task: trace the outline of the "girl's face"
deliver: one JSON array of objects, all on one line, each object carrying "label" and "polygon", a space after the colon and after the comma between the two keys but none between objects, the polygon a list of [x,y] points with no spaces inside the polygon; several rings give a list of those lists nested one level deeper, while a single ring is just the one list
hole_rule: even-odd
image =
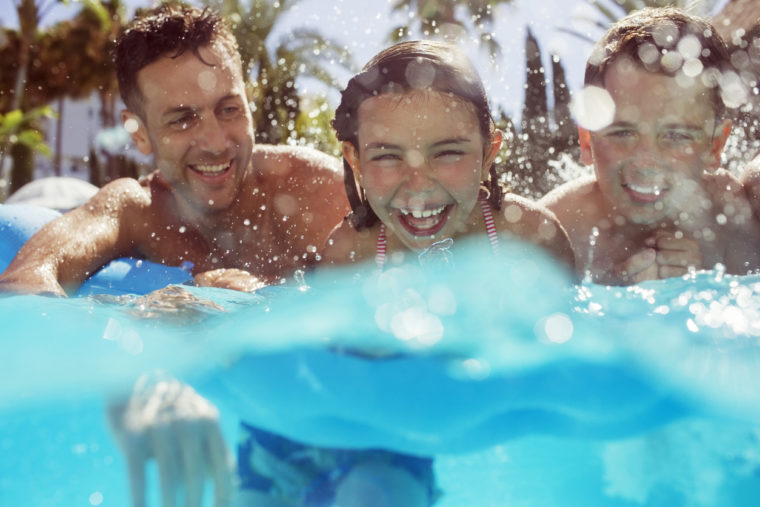
[{"label": "girl's face", "polygon": [[473,106],[458,98],[437,91],[413,91],[402,94],[384,94],[365,100],[358,109],[358,150],[348,141],[343,144],[343,153],[353,170],[357,180],[364,189],[370,206],[389,231],[411,250],[423,250],[435,242],[455,235],[465,229],[477,201],[481,182],[486,176],[500,144],[500,136],[488,144],[481,134]]}]

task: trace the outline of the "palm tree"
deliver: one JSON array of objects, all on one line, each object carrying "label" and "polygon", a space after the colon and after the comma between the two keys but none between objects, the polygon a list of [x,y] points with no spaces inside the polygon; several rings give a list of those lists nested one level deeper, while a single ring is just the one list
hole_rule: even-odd
[{"label": "palm tree", "polygon": [[[494,19],[493,15],[496,5],[510,2],[513,0],[396,0],[392,7],[393,12],[406,12],[414,15],[409,17],[415,19],[419,24],[419,30],[425,37],[446,36],[444,27],[451,26],[459,27],[459,31],[466,32],[468,23],[472,25],[478,33],[481,44],[487,49],[491,55],[497,55],[500,51],[500,46],[489,31]],[[394,28],[389,35],[389,39],[394,42],[408,38],[413,30],[411,25],[407,23]],[[467,23],[458,17],[462,9],[465,9]]]},{"label": "palm tree", "polygon": [[[3,90],[8,90],[7,100],[0,100],[0,112],[4,112],[6,118],[17,110],[24,121],[14,125],[14,129],[39,130],[35,122],[41,115],[31,112],[65,94],[51,83],[55,75],[51,68],[59,69],[59,77],[66,79],[77,70],[84,68],[81,64],[68,64],[59,58],[43,58],[44,54],[69,41],[67,36],[55,36],[55,30],[39,31],[39,24],[50,9],[64,0],[13,0],[19,20],[19,30],[5,30],[5,43],[0,48],[0,61],[10,60],[9,65],[3,65],[3,69],[11,70],[12,84],[0,79]],[[3,180],[10,180],[9,189],[12,192],[32,179],[34,164],[34,151],[43,152],[39,143],[12,143],[20,137],[11,132],[0,145],[0,168],[2,168],[5,155],[9,153],[13,161],[10,177]],[[108,23],[106,12],[99,0],[83,0],[85,11],[94,16],[98,23]],[[65,51],[60,56],[73,57],[77,52]],[[74,89],[69,83],[64,89],[69,91]]]},{"label": "palm tree", "polygon": [[354,68],[350,55],[345,47],[325,37],[314,29],[298,29],[283,37],[272,51],[272,35],[279,20],[298,0],[281,0],[277,2],[266,0],[253,0],[246,8],[240,0],[205,0],[218,10],[230,23],[239,45],[244,71],[247,75],[252,76],[249,87],[252,102],[256,107],[254,114],[257,138],[266,143],[276,144],[288,141],[295,142],[306,135],[314,135],[313,131],[299,133],[299,126],[305,124],[298,121],[301,111],[301,99],[298,92],[296,79],[300,76],[312,77],[332,88],[340,89],[340,83],[326,67],[329,63],[352,72]]}]

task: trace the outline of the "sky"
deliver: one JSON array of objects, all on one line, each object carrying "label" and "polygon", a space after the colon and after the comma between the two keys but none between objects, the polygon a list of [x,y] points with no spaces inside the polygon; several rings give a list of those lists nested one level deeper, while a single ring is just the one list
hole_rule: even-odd
[{"label": "sky", "polygon": [[[600,13],[585,0],[514,0],[510,4],[497,6],[491,30],[503,50],[496,61],[491,61],[486,52],[470,41],[464,40],[461,45],[476,64],[483,80],[494,110],[500,108],[517,120],[521,112],[525,82],[524,51],[526,31],[529,27],[539,42],[545,67],[550,69],[550,52],[559,55],[565,70],[567,82],[572,92],[581,88],[586,60],[593,45],[562,30],[569,29],[584,34],[591,40],[597,40],[603,32],[593,21],[601,19]],[[294,4],[275,29],[273,42],[287,36],[296,28],[317,28],[323,35],[347,46],[354,55],[356,67],[360,67],[374,55],[389,44],[387,37],[391,29],[405,21],[402,13],[391,14],[392,0],[300,0]],[[71,17],[79,7],[70,0],[70,6],[55,5],[43,19],[43,25]],[[303,78],[298,84],[302,95],[310,93],[328,94],[332,106],[337,105],[338,91],[329,92],[320,84]],[[15,0],[0,0],[0,25],[17,26],[14,8]],[[152,5],[152,0],[125,0],[130,17],[136,7]],[[64,143],[68,146],[78,143],[77,152],[86,146],[81,137],[67,142],[64,134]],[[82,111],[69,111],[76,121],[88,121]],[[335,72],[344,84],[351,74]],[[719,5],[728,1],[719,0]]]},{"label": "sky", "polygon": [[[522,103],[524,75],[524,52],[525,30],[528,25],[539,40],[547,65],[549,50],[560,53],[572,89],[581,82],[584,62],[590,50],[591,44],[557,30],[561,26],[570,27],[596,38],[602,33],[590,23],[583,21],[584,16],[599,16],[584,0],[514,0],[512,4],[498,6],[492,30],[502,48],[502,54],[496,63],[490,62],[485,51],[466,41],[462,45],[472,59],[476,61],[493,105],[503,107],[508,113],[519,115]],[[388,44],[387,36],[392,27],[403,23],[404,14],[399,13],[391,14],[391,0],[299,0],[291,9],[276,28],[275,38],[286,37],[291,30],[306,27],[317,28],[326,36],[348,46],[355,55],[356,65],[360,66]],[[56,5],[45,16],[43,23],[50,24],[73,15],[79,7],[74,1],[68,6]],[[0,22],[14,27],[17,23],[13,6],[15,0],[0,0]],[[130,16],[136,7],[151,5],[152,0],[125,0]],[[304,80],[300,85],[303,92],[325,92],[317,84]],[[346,81],[351,76],[346,74],[339,76]]]}]

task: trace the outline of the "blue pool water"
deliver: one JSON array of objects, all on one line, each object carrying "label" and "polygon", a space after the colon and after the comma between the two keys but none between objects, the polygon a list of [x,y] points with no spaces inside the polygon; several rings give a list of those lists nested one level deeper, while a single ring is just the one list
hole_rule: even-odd
[{"label": "blue pool water", "polygon": [[[322,445],[357,447],[380,446],[407,452],[435,455],[443,507],[478,505],[754,505],[760,491],[760,397],[757,393],[760,377],[760,276],[728,277],[716,271],[624,288],[572,284],[566,274],[538,252],[507,244],[500,259],[459,244],[454,254],[455,268],[406,266],[377,275],[333,272],[307,277],[306,282],[251,295],[183,286],[178,310],[156,307],[149,299],[84,297],[62,300],[31,296],[0,297],[3,346],[0,358],[0,505],[129,506],[124,461],[105,427],[104,398],[129,388],[141,372],[158,368],[189,382],[220,406],[227,444],[233,447],[239,418],[291,437]],[[159,505],[154,487],[152,505]]]}]

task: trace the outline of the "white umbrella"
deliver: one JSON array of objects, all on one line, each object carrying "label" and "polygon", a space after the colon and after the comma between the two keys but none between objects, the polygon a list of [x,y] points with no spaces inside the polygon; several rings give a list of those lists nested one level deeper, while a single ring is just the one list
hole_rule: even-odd
[{"label": "white umbrella", "polygon": [[98,187],[78,178],[68,177],[48,177],[35,180],[23,186],[6,199],[5,204],[26,204],[42,206],[64,212],[77,207],[84,203],[98,191]]}]

